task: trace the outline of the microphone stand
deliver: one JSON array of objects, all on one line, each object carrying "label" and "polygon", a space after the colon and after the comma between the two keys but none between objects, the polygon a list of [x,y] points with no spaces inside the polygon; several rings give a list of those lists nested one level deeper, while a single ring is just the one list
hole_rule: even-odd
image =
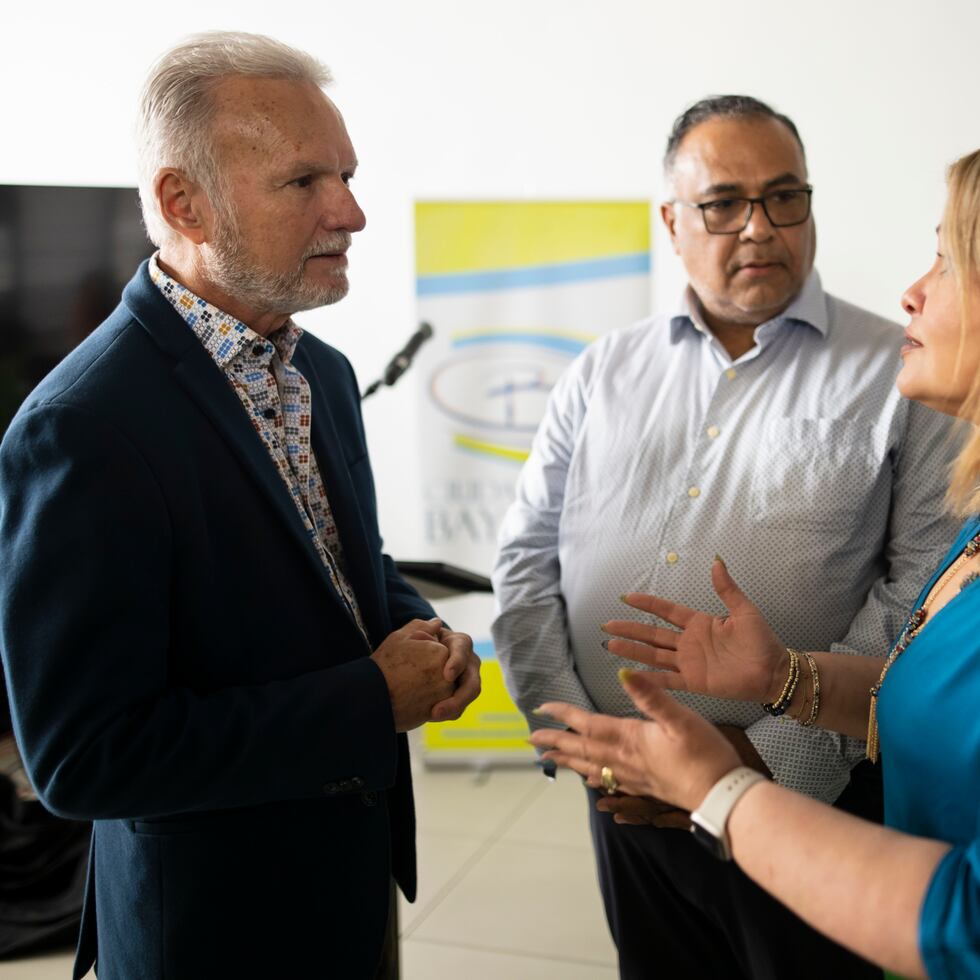
[{"label": "microphone stand", "polygon": [[361,395],[362,402],[375,393],[383,386],[392,386],[409,368],[420,347],[433,335],[433,327],[428,323],[423,321],[402,350],[397,353],[388,364],[381,377],[369,385]]}]

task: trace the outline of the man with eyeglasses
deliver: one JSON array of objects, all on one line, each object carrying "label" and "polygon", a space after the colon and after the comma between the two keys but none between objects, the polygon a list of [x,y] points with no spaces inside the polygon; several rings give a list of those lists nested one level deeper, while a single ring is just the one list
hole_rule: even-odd
[{"label": "man with eyeglasses", "polygon": [[[924,576],[956,533],[952,523],[936,516],[952,448],[944,418],[901,399],[894,387],[903,332],[894,324],[825,293],[813,265],[816,239],[804,149],[793,121],[752,97],[724,96],[699,101],[676,120],[668,142],[664,168],[669,197],[660,212],[690,281],[677,307],[602,338],[585,351],[556,386],[501,532],[494,582],[499,607],[493,635],[512,695],[535,727],[544,721],[530,713],[544,701],[558,700],[614,715],[636,714],[615,675],[624,662],[603,650],[600,623],[636,615],[617,600],[624,591],[649,592],[724,614],[710,583],[710,563],[719,552],[785,642],[801,649],[838,649],[871,656],[890,646]],[[588,789],[591,826],[601,888],[623,978],[871,978],[881,973],[812,930],[768,897],[733,865],[714,858],[689,832],[689,815],[652,800],[617,795],[611,773],[605,796]],[[770,716],[761,707],[678,694],[726,732],[747,764],[788,786],[872,819],[881,819],[875,770],[851,769],[864,755],[864,743]],[[800,865],[817,859],[801,852]]]}]

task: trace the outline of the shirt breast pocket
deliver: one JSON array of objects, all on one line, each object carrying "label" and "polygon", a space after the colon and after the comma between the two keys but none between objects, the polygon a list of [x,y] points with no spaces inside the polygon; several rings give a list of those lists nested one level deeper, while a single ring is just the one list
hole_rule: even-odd
[{"label": "shirt breast pocket", "polygon": [[778,418],[767,421],[755,459],[751,484],[751,506],[753,517],[756,521],[812,529],[853,527],[860,519],[881,475],[881,462],[875,451],[874,426],[867,422],[839,419]]}]

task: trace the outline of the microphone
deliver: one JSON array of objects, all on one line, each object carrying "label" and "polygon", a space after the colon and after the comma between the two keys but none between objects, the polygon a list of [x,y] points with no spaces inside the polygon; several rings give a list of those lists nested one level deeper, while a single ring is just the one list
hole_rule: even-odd
[{"label": "microphone", "polygon": [[423,321],[401,351],[393,357],[383,372],[382,380],[385,385],[391,386],[407,371],[419,349],[433,334],[433,329],[429,323]]},{"label": "microphone", "polygon": [[362,395],[362,400],[373,394],[383,385],[391,386],[407,371],[419,349],[433,334],[433,327],[427,322],[422,322],[402,349],[393,357],[384,370],[382,377],[369,386]]}]

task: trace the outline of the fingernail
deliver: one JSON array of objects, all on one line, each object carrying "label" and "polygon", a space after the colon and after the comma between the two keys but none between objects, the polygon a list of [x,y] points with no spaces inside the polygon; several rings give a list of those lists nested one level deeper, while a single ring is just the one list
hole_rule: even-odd
[{"label": "fingernail", "polygon": [[599,627],[600,631],[605,632],[607,632],[605,623],[603,623],[599,625]]},{"label": "fingernail", "polygon": [[532,715],[539,716],[549,717],[548,712],[544,711],[542,707],[538,707],[531,710]]},{"label": "fingernail", "polygon": [[608,651],[609,649],[609,640],[604,638],[601,642],[601,646],[606,650]]},{"label": "fingernail", "polygon": [[628,604],[627,597],[628,594],[622,594],[619,596],[619,600],[624,603]]},{"label": "fingernail", "polygon": [[618,670],[617,673],[618,678],[621,684],[625,685],[632,677],[634,673],[631,669],[623,667]]},{"label": "fingernail", "polygon": [[714,560],[719,563],[724,567],[727,568],[727,566],[723,558],[719,555],[715,553]]}]

